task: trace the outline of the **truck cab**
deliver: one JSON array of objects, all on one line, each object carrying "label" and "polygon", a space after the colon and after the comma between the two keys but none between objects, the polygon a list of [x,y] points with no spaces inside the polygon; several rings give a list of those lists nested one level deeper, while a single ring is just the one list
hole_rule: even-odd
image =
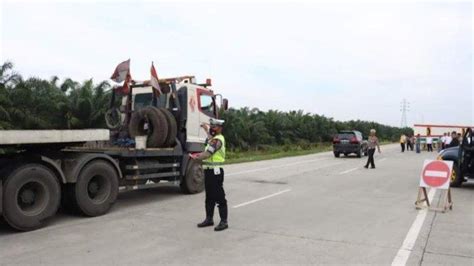
[{"label": "truck cab", "polygon": [[[227,100],[222,98],[220,94],[215,94],[210,87],[211,83],[209,78],[204,84],[197,84],[194,76],[185,76],[160,80],[160,86],[162,93],[157,98],[156,106],[165,108],[172,112],[178,123],[178,137],[187,151],[192,152],[198,152],[203,150],[207,137],[207,133],[202,129],[201,124],[205,123],[209,123],[210,118],[218,118],[219,108],[227,108]],[[132,111],[153,105],[153,90],[148,81],[136,82],[132,87],[131,96],[132,102],[131,107]],[[126,109],[127,101],[127,97],[123,97],[121,109]],[[122,114],[122,121],[125,122],[125,114]]]}]

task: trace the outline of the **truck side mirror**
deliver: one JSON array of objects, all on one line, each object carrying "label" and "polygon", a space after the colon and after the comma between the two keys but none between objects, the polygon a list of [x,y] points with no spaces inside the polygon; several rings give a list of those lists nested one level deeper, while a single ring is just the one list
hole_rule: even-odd
[{"label": "truck side mirror", "polygon": [[228,110],[228,99],[224,98],[222,101],[222,105],[221,105],[223,110],[225,111]]}]

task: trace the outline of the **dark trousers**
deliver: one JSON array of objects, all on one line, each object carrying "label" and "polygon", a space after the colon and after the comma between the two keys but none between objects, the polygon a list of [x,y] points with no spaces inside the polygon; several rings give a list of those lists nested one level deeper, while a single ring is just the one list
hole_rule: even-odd
[{"label": "dark trousers", "polygon": [[404,152],[405,150],[405,143],[400,143],[401,145],[401,152]]},{"label": "dark trousers", "polygon": [[220,168],[220,174],[215,176],[214,169],[204,169],[205,179],[205,187],[206,197],[205,201],[206,213],[206,217],[212,219],[214,215],[215,204],[218,204],[219,214],[222,222],[227,222],[228,211],[227,208],[227,202],[225,198],[225,192],[223,187],[224,177],[224,172],[222,168]]},{"label": "dark trousers", "polygon": [[374,157],[375,149],[368,149],[368,159],[366,165],[368,168],[369,164],[370,164],[372,168],[375,168]]},{"label": "dark trousers", "polygon": [[433,150],[432,144],[427,144],[427,150],[430,152],[434,151]]}]

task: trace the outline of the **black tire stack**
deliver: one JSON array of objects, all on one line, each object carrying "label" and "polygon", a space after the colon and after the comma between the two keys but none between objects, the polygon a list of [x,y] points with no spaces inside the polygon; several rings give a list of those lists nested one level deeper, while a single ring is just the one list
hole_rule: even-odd
[{"label": "black tire stack", "polygon": [[145,107],[133,113],[129,125],[129,133],[131,137],[142,136],[148,136],[147,141],[147,147],[152,148],[172,147],[176,144],[177,124],[173,115],[165,108],[149,107]]}]

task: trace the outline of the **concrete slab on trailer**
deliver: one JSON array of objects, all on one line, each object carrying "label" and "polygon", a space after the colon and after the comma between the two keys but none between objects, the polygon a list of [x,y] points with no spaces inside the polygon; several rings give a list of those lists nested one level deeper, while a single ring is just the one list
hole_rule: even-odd
[{"label": "concrete slab on trailer", "polygon": [[66,143],[78,143],[92,141],[108,141],[110,137],[109,129],[85,129],[83,130],[0,130],[0,145],[9,145],[32,144]]}]

